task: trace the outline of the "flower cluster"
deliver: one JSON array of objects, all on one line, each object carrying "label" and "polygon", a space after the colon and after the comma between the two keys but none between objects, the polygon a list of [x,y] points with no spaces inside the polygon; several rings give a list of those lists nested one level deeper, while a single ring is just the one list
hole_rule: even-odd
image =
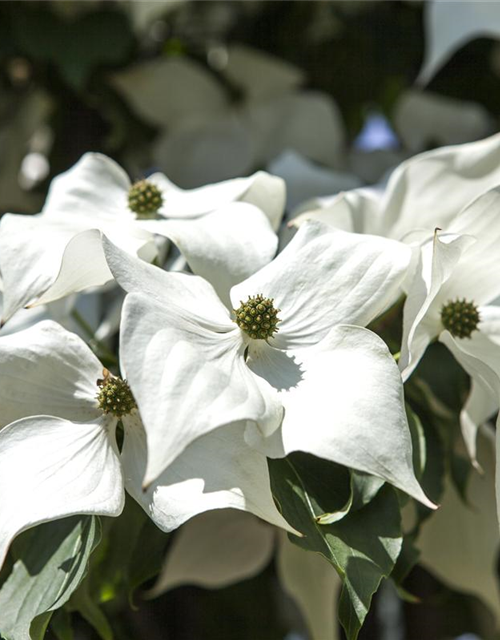
[{"label": "flower cluster", "polygon": [[[446,346],[474,383],[459,415],[463,438],[472,464],[478,466],[477,431],[500,407],[500,314],[494,302],[500,295],[499,261],[500,219],[500,136],[425,153],[400,165],[381,191],[355,190],[313,204],[289,224],[296,234],[278,253],[278,235],[285,205],[284,181],[264,172],[184,192],[159,173],[132,184],[125,172],[108,157],[88,153],[71,169],[53,180],[43,211],[34,217],[7,213],[0,222],[0,268],[2,280],[2,327],[0,337],[0,565],[5,562],[13,540],[24,530],[76,514],[120,517],[128,493],[161,531],[186,530],[234,526],[237,537],[254,526],[259,564],[277,534],[284,574],[292,562],[318,562],[307,550],[320,552],[343,577],[346,615],[358,620],[351,628],[342,618],[350,637],[355,638],[381,577],[389,577],[403,545],[399,509],[415,500],[426,507],[411,535],[416,535],[441,497],[425,481],[427,450],[418,434],[419,417],[440,403],[439,394],[419,377],[420,363],[435,340]],[[359,578],[349,559],[362,554],[378,579],[369,585],[368,571]],[[331,566],[322,561],[315,571],[326,574],[333,594],[339,582]],[[159,592],[170,585],[169,559],[155,588]],[[87,305],[97,305],[103,324],[93,326]],[[336,503],[344,472],[349,478],[346,499]],[[375,539],[385,550],[384,561],[369,546]],[[119,355],[112,338],[119,330]]]}]

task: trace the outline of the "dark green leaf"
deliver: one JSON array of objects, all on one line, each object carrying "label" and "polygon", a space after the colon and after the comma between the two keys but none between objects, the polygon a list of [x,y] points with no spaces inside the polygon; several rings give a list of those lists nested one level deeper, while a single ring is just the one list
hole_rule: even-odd
[{"label": "dark green leaf", "polygon": [[24,533],[15,541],[14,555],[17,559],[9,576],[0,590],[0,631],[4,640],[25,640],[29,635],[30,626],[37,616],[45,615],[33,624],[33,638],[41,637],[50,618],[50,612],[63,605],[79,585],[85,574],[90,555],[100,540],[101,531],[98,518],[90,516],[75,516],[43,524]]},{"label": "dark green leaf", "polygon": [[371,600],[383,577],[389,577],[402,546],[400,515],[398,501],[394,490],[386,485],[378,491],[376,497],[364,507],[347,515],[341,521],[328,525],[318,525],[316,509],[323,506],[323,500],[328,498],[328,493],[314,493],[303,479],[291,459],[269,460],[272,489],[286,519],[298,530],[304,534],[304,538],[290,537],[293,542],[305,549],[321,553],[336,569],[344,582],[339,607],[339,617],[349,640],[356,639],[370,606]]}]

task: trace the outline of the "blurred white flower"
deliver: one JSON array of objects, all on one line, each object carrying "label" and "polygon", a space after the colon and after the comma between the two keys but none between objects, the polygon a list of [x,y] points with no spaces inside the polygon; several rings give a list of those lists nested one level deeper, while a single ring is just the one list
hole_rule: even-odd
[{"label": "blurred white flower", "polygon": [[482,474],[472,473],[467,486],[467,502],[459,495],[451,480],[447,480],[440,508],[432,517],[426,520],[417,540],[417,546],[421,554],[419,561],[428,571],[452,589],[477,596],[485,602],[496,619],[497,627],[500,622],[500,593],[497,577],[497,561],[499,548],[498,525],[495,507],[495,434],[488,428],[478,434],[478,459],[483,470]]},{"label": "blurred white flower", "polygon": [[425,22],[426,50],[423,65],[418,78],[420,84],[427,84],[432,78],[449,60],[456,51],[475,38],[486,37],[500,39],[500,3],[493,1],[475,1],[433,0],[425,4]]},{"label": "blurred white flower", "polygon": [[156,163],[178,184],[190,187],[246,174],[258,167],[264,165],[286,149],[292,149],[319,163],[336,168],[342,166],[344,131],[339,112],[334,102],[325,94],[299,89],[304,79],[301,71],[276,58],[239,44],[227,48],[227,64],[219,65],[218,72],[242,96],[237,99],[231,97],[229,88],[212,73],[199,64],[185,57],[169,57],[142,64],[113,77],[113,82],[143,118],[165,129],[155,148]]},{"label": "blurred white flower", "polygon": [[338,640],[336,608],[341,581],[334,568],[321,555],[301,549],[289,541],[287,536],[250,515],[232,510],[206,512],[185,524],[174,539],[151,595],[158,595],[182,585],[193,585],[211,589],[221,588],[252,577],[261,572],[274,556],[279,581],[283,590],[292,597],[302,614],[311,634],[311,640]]},{"label": "blurred white flower", "polygon": [[468,101],[461,101],[433,93],[414,89],[402,93],[394,108],[394,124],[397,132],[407,150],[413,153],[419,153],[432,146],[440,146],[466,143],[481,139],[495,132],[495,123],[493,118],[484,107],[477,103]]}]

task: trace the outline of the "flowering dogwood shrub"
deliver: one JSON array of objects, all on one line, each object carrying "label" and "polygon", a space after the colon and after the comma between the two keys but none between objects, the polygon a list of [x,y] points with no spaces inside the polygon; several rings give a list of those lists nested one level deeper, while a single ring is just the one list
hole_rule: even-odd
[{"label": "flowering dogwood shrub", "polygon": [[[43,211],[35,216],[8,214],[0,222],[2,305],[0,348],[0,633],[8,640],[42,637],[47,625],[61,634],[62,612],[80,611],[105,639],[112,633],[98,605],[155,578],[152,596],[184,583],[216,588],[257,574],[275,555],[278,579],[302,611],[313,639],[337,638],[337,618],[349,639],[356,639],[382,580],[391,580],[404,595],[403,580],[419,558],[463,588],[463,573],[456,568],[470,552],[468,532],[484,527],[484,565],[471,563],[478,575],[476,593],[494,607],[494,560],[498,545],[493,486],[494,434],[486,422],[498,412],[500,400],[499,245],[499,137],[419,155],[396,168],[384,192],[362,189],[311,202],[290,225],[294,236],[277,250],[286,195],[283,180],[264,172],[191,190],[181,190],[159,173],[133,183],[118,165],[101,154],[86,154],[75,166],[53,180]],[[89,304],[99,305],[107,331],[84,319]],[[479,502],[472,521],[465,500],[468,477]],[[136,556],[140,548],[147,549],[147,561]],[[169,532],[176,534],[166,551]]]}]

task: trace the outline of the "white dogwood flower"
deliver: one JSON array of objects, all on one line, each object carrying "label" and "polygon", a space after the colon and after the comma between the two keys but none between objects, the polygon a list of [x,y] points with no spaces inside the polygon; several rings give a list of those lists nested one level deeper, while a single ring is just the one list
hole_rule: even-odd
[{"label": "white dogwood flower", "polygon": [[[272,229],[278,227],[284,207],[285,194],[282,180],[261,172],[247,178],[241,178],[189,191],[179,189],[160,173],[133,185],[124,170],[112,160],[100,154],[88,153],[76,165],[53,180],[42,212],[34,216],[11,214],[4,215],[0,224],[0,264],[4,285],[3,323],[17,310],[30,303],[44,304],[90,287],[102,285],[113,279],[104,257],[97,229],[103,232],[124,250],[149,262],[157,256],[154,234],[166,236],[176,244],[194,271],[201,269],[209,278],[212,261],[226,261],[224,267],[233,284],[243,279],[268,262],[275,254],[277,241]],[[253,255],[242,251],[245,245],[253,246]],[[241,255],[249,257],[251,265],[242,262]],[[235,247],[233,254],[224,250],[227,245]]]},{"label": "white dogwood flower", "polygon": [[298,226],[306,219],[317,219],[344,230],[378,235],[404,241],[414,230],[422,230],[432,234],[437,226],[445,230],[462,209],[483,193],[500,184],[500,133],[480,141],[441,148],[417,155],[402,163],[394,170],[385,186],[374,188],[363,188],[345,192],[333,197],[320,199],[308,206],[308,211],[303,211],[292,223]]},{"label": "white dogwood flower", "polygon": [[403,321],[403,339],[400,362],[403,378],[407,379],[414,370],[429,344],[437,339],[445,344],[473,379],[472,393],[462,413],[462,428],[469,453],[475,461],[475,445],[477,426],[486,420],[498,407],[500,398],[494,372],[500,373],[500,309],[490,304],[500,295],[498,244],[500,240],[500,219],[497,212],[500,202],[500,189],[495,188],[480,196],[447,227],[446,232],[436,231],[433,238],[423,244],[418,265],[405,302]]},{"label": "white dogwood flower", "polygon": [[[396,365],[384,343],[376,335],[363,328],[394,300],[408,266],[411,251],[407,246],[389,240],[334,231],[316,221],[305,224],[277,259],[231,290],[232,311],[224,306],[209,284],[199,277],[164,272],[137,260],[105,241],[109,265],[119,283],[128,293],[123,310],[121,339],[122,357],[146,428],[148,454],[145,487],[159,476],[196,439],[234,421],[248,421],[244,438],[265,454],[280,457],[299,449],[384,478],[429,505],[412,470],[410,437],[403,406],[402,383]],[[227,463],[221,452],[218,463],[222,467]]]},{"label": "white dogwood flower", "polygon": [[[0,399],[2,410],[0,427],[0,567],[14,537],[24,530],[41,523],[75,514],[118,516],[122,511],[126,489],[136,499],[159,527],[167,531],[175,528],[194,515],[210,509],[228,507],[250,511],[276,525],[294,531],[279,514],[272,500],[266,459],[243,442],[242,426],[234,425],[230,433],[218,430],[209,436],[210,442],[193,443],[144,495],[141,484],[145,468],[144,430],[127,381],[109,373],[80,338],[51,321],[45,321],[29,329],[0,338]],[[228,464],[222,469],[200,453],[200,445],[204,454],[210,446],[218,451],[226,449]],[[119,451],[115,435],[120,420],[124,430],[123,450]]]}]

